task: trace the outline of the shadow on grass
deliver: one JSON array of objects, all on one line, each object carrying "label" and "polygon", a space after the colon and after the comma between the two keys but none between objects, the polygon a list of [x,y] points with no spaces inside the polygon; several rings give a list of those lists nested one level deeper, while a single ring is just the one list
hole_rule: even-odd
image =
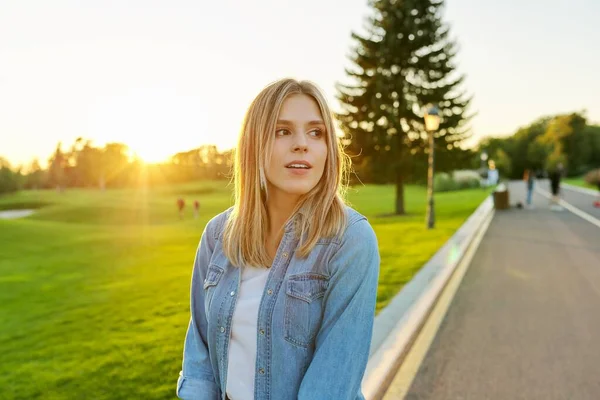
[{"label": "shadow on grass", "polygon": [[402,219],[409,218],[417,216],[422,215],[421,213],[408,212],[403,214],[389,213],[377,214],[373,216],[377,218],[392,219],[390,218]]},{"label": "shadow on grass", "polygon": [[27,201],[22,202],[0,203],[0,211],[13,210],[39,209],[54,204],[49,202]]}]

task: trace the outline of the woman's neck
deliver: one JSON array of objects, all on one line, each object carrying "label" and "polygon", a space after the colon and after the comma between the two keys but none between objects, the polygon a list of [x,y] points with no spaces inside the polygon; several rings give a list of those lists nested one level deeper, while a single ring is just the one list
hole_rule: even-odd
[{"label": "woman's neck", "polygon": [[291,199],[284,199],[280,197],[278,198],[271,197],[267,203],[267,210],[269,218],[269,227],[268,232],[269,236],[281,236],[283,227],[292,214],[297,203]]},{"label": "woman's neck", "polygon": [[273,260],[275,256],[284,233],[282,229],[292,214],[296,205],[299,200],[299,196],[292,196],[272,189],[269,193],[269,198],[266,205],[269,221],[269,225],[266,240],[266,248],[271,261]]}]

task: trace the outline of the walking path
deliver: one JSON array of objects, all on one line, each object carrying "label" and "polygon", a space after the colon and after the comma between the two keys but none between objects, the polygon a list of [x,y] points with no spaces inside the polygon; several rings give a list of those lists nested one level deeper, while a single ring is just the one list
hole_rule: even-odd
[{"label": "walking path", "polygon": [[[600,227],[566,210],[557,212],[550,210],[548,199],[537,191],[534,195],[534,209],[511,209],[497,212],[472,259],[464,277],[437,332],[432,333],[431,346],[425,346],[422,357],[407,355],[405,363],[414,360],[412,365],[403,365],[383,399],[471,399],[475,400],[494,399],[544,399],[597,399],[600,392],[600,301]],[[600,221],[600,209],[593,208],[593,196],[564,189],[563,199]],[[525,200],[525,188],[522,182],[510,183],[511,204]],[[544,182],[539,182],[538,189],[544,190]],[[422,333],[413,348],[424,338]]]}]

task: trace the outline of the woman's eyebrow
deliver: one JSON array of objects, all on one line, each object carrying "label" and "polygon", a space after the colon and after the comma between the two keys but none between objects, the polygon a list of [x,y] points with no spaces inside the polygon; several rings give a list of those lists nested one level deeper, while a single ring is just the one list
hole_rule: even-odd
[{"label": "woman's eyebrow", "polygon": [[[306,125],[325,125],[324,121],[320,120],[314,120],[307,122]],[[277,125],[293,125],[295,124],[291,121],[287,120],[277,120]]]}]

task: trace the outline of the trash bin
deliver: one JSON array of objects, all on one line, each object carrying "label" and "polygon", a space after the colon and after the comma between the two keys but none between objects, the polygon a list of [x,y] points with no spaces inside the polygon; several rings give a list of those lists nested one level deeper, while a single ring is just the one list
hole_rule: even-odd
[{"label": "trash bin", "polygon": [[500,184],[493,193],[493,197],[494,205],[495,209],[499,210],[508,209],[509,207],[509,193],[508,189],[504,184]]}]

